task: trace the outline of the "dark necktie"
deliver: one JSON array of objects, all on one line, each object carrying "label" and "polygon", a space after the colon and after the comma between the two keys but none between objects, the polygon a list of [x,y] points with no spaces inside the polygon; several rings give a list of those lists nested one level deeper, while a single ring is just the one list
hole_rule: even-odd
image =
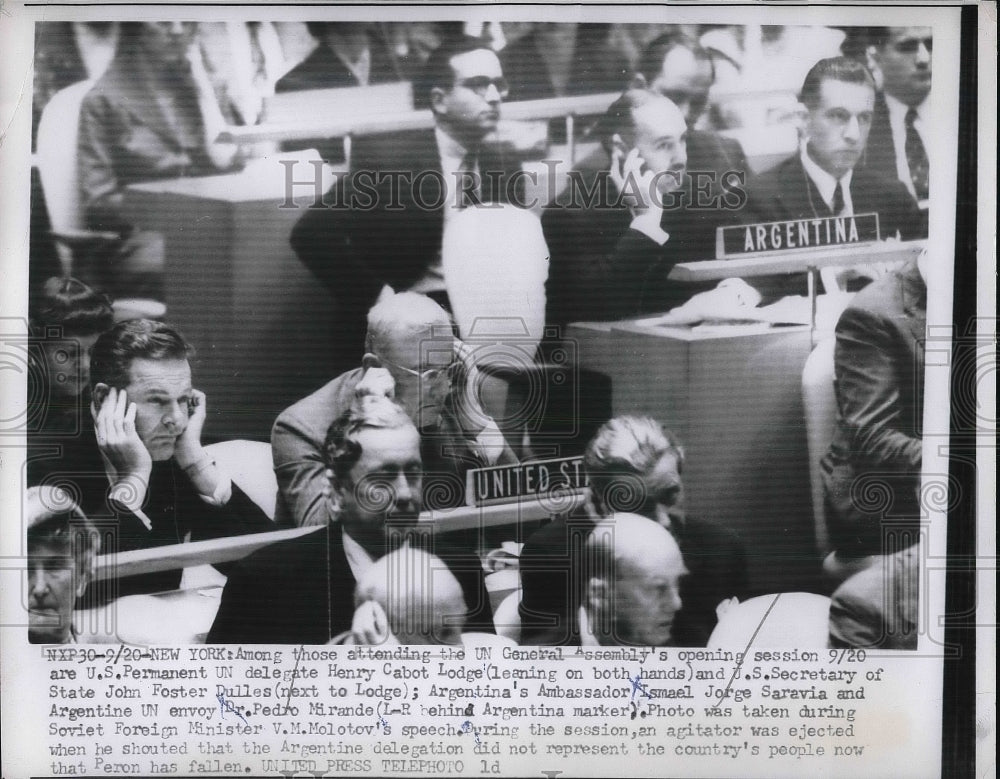
[{"label": "dark necktie", "polygon": [[842,185],[840,181],[838,181],[835,188],[831,210],[834,216],[839,216],[843,212],[845,205]]},{"label": "dark necktie", "polygon": [[480,201],[479,190],[479,183],[476,177],[476,155],[470,151],[463,158],[461,162],[460,169],[459,185],[461,194],[460,207],[467,208],[475,205]]},{"label": "dark necktie", "polygon": [[915,193],[918,200],[928,199],[929,189],[929,162],[924,145],[914,124],[917,117],[917,110],[911,107],[907,112],[905,118],[906,135],[905,140],[905,152]]}]

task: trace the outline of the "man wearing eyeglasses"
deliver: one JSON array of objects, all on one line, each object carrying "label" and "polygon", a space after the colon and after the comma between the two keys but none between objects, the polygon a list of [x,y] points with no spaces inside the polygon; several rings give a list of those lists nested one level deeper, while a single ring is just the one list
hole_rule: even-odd
[{"label": "man wearing eyeglasses", "polygon": [[519,169],[516,160],[506,160],[493,138],[508,89],[498,57],[481,39],[460,38],[443,43],[429,58],[422,77],[414,82],[415,105],[432,111],[435,127],[380,136],[360,136],[353,145],[350,173],[337,182],[324,201],[328,208],[308,210],[292,231],[291,244],[300,259],[330,291],[337,304],[341,350],[333,358],[341,370],[359,363],[365,314],[387,287],[396,292],[411,290],[426,294],[448,307],[441,257],[442,234],[446,220],[463,209],[504,202],[523,203],[523,177],[510,175]]},{"label": "man wearing eyeglasses", "polygon": [[465,472],[470,468],[517,462],[494,421],[485,414],[475,397],[476,374],[468,348],[454,338],[448,314],[429,297],[408,291],[387,297],[369,311],[365,351],[360,368],[348,371],[282,412],[272,430],[272,449],[279,490],[275,521],[299,526],[323,525],[336,520],[329,501],[322,442],[331,423],[351,407],[357,396],[384,395],[399,401],[421,434],[421,455],[424,466],[424,503],[427,508],[450,508],[465,504]]}]

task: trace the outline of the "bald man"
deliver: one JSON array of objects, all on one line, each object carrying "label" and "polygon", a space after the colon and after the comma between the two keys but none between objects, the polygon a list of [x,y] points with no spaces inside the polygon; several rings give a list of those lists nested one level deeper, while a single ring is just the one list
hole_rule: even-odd
[{"label": "bald man", "polygon": [[355,592],[355,612],[351,632],[355,644],[461,644],[461,634],[466,621],[467,606],[458,580],[437,556],[405,545],[377,560],[358,581]]},{"label": "bald man", "polygon": [[619,513],[598,523],[586,541],[585,574],[587,578],[585,598],[578,615],[582,645],[623,646],[666,646],[672,643],[675,616],[681,607],[680,582],[687,572],[679,547],[670,532],[656,522],[635,514]]},{"label": "bald man", "polygon": [[[557,204],[544,210],[543,227],[550,255],[547,320],[552,325],[581,320],[613,320],[671,309],[698,292],[713,288],[715,284],[685,284],[666,279],[676,263],[714,258],[716,226],[737,222],[734,212],[723,208],[721,203],[701,203],[687,176],[687,127],[684,114],[671,100],[648,89],[629,89],[609,107],[598,128],[607,157],[606,168],[600,172],[571,170],[568,188]],[[738,197],[729,205],[740,206]]]}]

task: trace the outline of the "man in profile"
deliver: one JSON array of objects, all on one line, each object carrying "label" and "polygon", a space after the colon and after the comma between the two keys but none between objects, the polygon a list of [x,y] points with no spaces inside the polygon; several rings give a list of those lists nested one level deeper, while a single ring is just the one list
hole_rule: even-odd
[{"label": "man in profile", "polygon": [[743,202],[739,199],[696,204],[687,174],[687,126],[684,115],[671,100],[649,89],[628,89],[608,109],[598,127],[606,158],[606,168],[598,174],[571,171],[569,189],[556,205],[544,209],[543,226],[550,253],[550,269],[547,287],[547,323],[560,325],[579,320],[612,320],[670,309],[715,284],[687,284],[667,280],[675,263],[714,258],[716,226],[739,220],[732,210]]},{"label": "man in profile", "polygon": [[100,546],[97,531],[70,496],[61,488],[50,486],[30,487],[25,496],[25,523],[27,527],[28,574],[29,643],[37,644],[59,644],[76,642],[73,614],[75,602],[84,592],[94,572],[95,558]]},{"label": "man in profile", "polygon": [[433,112],[435,128],[359,139],[352,152],[351,170],[324,199],[331,208],[309,209],[294,227],[290,242],[298,257],[332,294],[338,307],[340,352],[336,357],[340,370],[357,364],[364,328],[364,316],[387,286],[397,293],[408,290],[429,294],[441,303],[448,302],[440,253],[445,222],[462,208],[494,202],[525,202],[509,175],[520,168],[515,160],[506,160],[498,144],[489,140],[499,123],[502,102],[508,91],[498,56],[482,39],[460,37],[443,43],[429,58],[422,78],[415,81],[414,91],[417,108],[428,107]]},{"label": "man in profile", "polygon": [[585,596],[577,615],[581,646],[672,646],[675,617],[682,606],[680,582],[687,573],[679,547],[670,532],[654,521],[634,514],[620,513],[599,522],[587,538],[584,561]]},{"label": "man in profile", "polygon": [[586,585],[580,553],[584,540],[598,519],[632,511],[667,529],[677,542],[690,575],[682,581],[682,603],[671,632],[677,645],[704,646],[717,622],[716,608],[723,600],[746,597],[748,588],[745,553],[741,542],[732,530],[686,513],[683,480],[684,452],[677,440],[656,421],[648,417],[619,416],[605,423],[585,450],[584,466],[590,485],[589,516],[554,521],[529,536],[520,556],[522,595],[519,609],[522,643],[545,645],[573,644],[579,640],[573,615],[585,597]]},{"label": "man in profile", "polygon": [[[406,542],[417,543],[424,541],[414,531],[422,505],[422,469],[419,434],[403,407],[385,396],[369,395],[362,397],[330,427],[324,449],[332,512],[340,521],[324,524],[313,532],[266,548],[243,560],[229,576],[217,616],[207,639],[208,643],[326,643],[352,628],[354,605],[351,595],[379,558]],[[476,631],[493,632],[492,618],[480,560],[470,553],[446,552],[443,542],[434,547],[459,581],[468,611],[468,624]]]}]

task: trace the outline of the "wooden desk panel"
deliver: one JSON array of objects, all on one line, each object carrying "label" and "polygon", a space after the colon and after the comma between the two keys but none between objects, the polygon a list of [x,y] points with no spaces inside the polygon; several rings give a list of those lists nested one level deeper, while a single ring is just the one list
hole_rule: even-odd
[{"label": "wooden desk panel", "polygon": [[279,412],[331,379],[325,357],[333,338],[331,298],[291,251],[289,238],[292,228],[312,199],[307,187],[296,187],[298,209],[283,209],[283,168],[275,166],[278,175],[263,183],[237,175],[173,181],[131,187],[126,195],[129,214],[135,224],[164,234],[166,246],[166,284],[167,320],[178,327],[197,349],[194,371],[195,386],[207,393],[209,420],[206,437],[270,440],[270,429]]},{"label": "wooden desk panel", "polygon": [[748,551],[751,585],[759,593],[810,589],[818,566],[810,494],[805,430],[801,398],[801,372],[811,347],[808,327],[784,328],[764,333],[702,334],[679,328],[647,327],[633,323],[605,324],[588,323],[570,326],[569,336],[576,339],[581,365],[612,376],[614,414],[647,414],[661,421],[679,437],[687,453],[684,477],[689,513],[725,524],[738,532]]}]

